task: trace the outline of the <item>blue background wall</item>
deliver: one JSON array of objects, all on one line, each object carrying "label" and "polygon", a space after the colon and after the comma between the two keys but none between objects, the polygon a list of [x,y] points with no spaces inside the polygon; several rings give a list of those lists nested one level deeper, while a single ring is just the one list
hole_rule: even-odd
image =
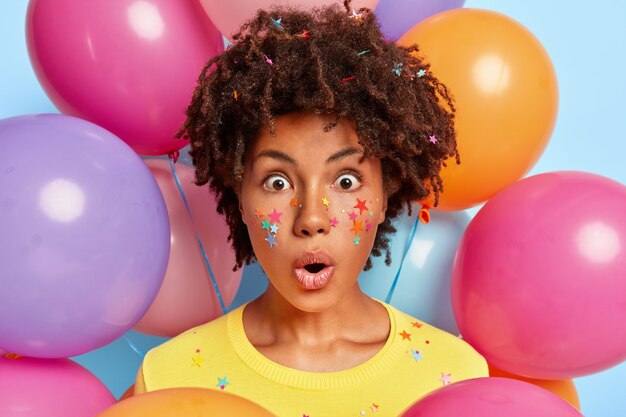
[{"label": "blue background wall", "polygon": [[[523,24],[537,37],[547,50],[556,68],[560,91],[560,107],[556,128],[547,150],[529,175],[556,170],[580,170],[604,175],[626,184],[626,169],[622,158],[626,149],[624,130],[626,105],[622,101],[626,95],[626,80],[624,76],[626,61],[626,2],[615,0],[552,2],[533,0],[520,1],[506,0],[467,0],[465,7],[481,8],[501,12]],[[57,112],[40,87],[33,73],[28,59],[24,34],[24,22],[27,0],[13,0],[0,2],[0,118],[24,114]],[[119,397],[132,383],[143,352],[164,340],[129,332],[126,337],[98,350],[74,359],[87,367],[105,383]],[[626,362],[604,372],[575,380],[581,401],[583,414],[588,417],[626,416],[626,398],[623,387],[626,380]],[[239,295],[238,302],[244,301],[263,288],[262,272],[258,266],[250,266],[243,272],[248,291]],[[478,208],[467,211],[469,215],[474,215]],[[398,235],[397,240],[406,239],[405,235]],[[131,343],[137,351],[130,348]]]}]

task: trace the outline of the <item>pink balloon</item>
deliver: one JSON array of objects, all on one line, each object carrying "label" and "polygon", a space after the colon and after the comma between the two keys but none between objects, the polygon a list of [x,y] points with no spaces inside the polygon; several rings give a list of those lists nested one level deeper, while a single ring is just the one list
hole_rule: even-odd
[{"label": "pink balloon", "polygon": [[452,300],[455,316],[464,339],[474,346],[493,366],[514,374],[541,379],[568,379],[601,371],[626,360],[626,225],[626,186],[608,178],[584,172],[555,172],[533,176],[513,184],[490,199],[470,223],[461,241],[453,267]]},{"label": "pink balloon", "polygon": [[177,335],[183,331],[221,316],[223,313],[196,239],[196,232],[200,238],[223,300],[226,306],[231,303],[238,289],[242,275],[242,269],[232,271],[235,261],[235,255],[227,239],[230,230],[223,217],[216,212],[216,201],[207,186],[199,187],[194,184],[194,172],[192,168],[179,163],[175,164],[175,169],[192,215],[193,223],[188,214],[168,162],[164,160],[149,159],[145,161],[158,183],[165,200],[170,221],[171,237],[170,257],[164,281],[158,294],[148,311],[136,326],[135,330],[152,335],[169,337]]},{"label": "pink balloon", "polygon": [[[343,3],[336,0],[241,0],[235,1],[213,0],[199,0],[206,13],[215,24],[225,37],[231,40],[234,33],[238,32],[240,27],[244,22],[253,17],[258,9],[267,9],[272,5],[297,7],[306,8],[320,7],[332,4],[338,4],[343,8]],[[353,0],[352,7],[356,10],[363,7],[374,9],[379,0]]]},{"label": "pink balloon", "polygon": [[0,356],[0,416],[5,417],[92,417],[116,403],[115,398],[102,382],[83,367],[68,359],[40,359],[24,357],[12,360]]},{"label": "pink balloon", "polygon": [[129,144],[137,153],[145,155],[162,155],[184,147],[188,141],[173,138],[185,118],[184,113],[193,92],[197,78],[207,60],[223,50],[223,38],[195,1],[165,0],[31,0],[27,11],[26,29],[29,53],[35,73],[50,99],[61,112],[85,119],[104,127]]},{"label": "pink balloon", "polygon": [[432,392],[415,403],[400,416],[403,417],[450,417],[454,416],[479,417],[583,417],[579,411],[564,400],[549,391],[526,382],[505,378],[477,378],[462,381],[446,386]]}]

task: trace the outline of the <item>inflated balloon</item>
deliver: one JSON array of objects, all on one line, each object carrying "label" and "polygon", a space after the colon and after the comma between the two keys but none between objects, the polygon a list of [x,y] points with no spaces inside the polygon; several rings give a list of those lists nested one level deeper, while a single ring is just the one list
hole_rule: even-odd
[{"label": "inflated balloon", "polygon": [[508,187],[489,200],[472,220],[461,241],[453,268],[452,299],[455,316],[463,337],[484,356],[490,364],[509,373],[540,379],[566,379],[599,372],[626,360],[626,186],[608,178],[584,172],[563,171],[541,174],[524,179]]},{"label": "inflated balloon", "polygon": [[224,50],[222,36],[195,1],[165,0],[31,0],[27,11],[26,28],[29,54],[37,77],[51,100],[61,112],[91,121],[111,131],[142,155],[161,155],[181,148],[189,142],[173,137],[185,118],[184,112],[190,100],[198,77],[207,60]]},{"label": "inflated balloon", "polygon": [[[247,20],[252,18],[258,9],[267,9],[273,5],[282,6],[289,6],[307,8],[320,7],[339,3],[334,0],[242,0],[234,1],[212,0],[199,0],[206,13],[225,37],[232,41],[232,35],[239,31],[240,26]],[[362,7],[374,9],[379,0],[353,0],[352,7],[357,10]]]},{"label": "inflated balloon", "polygon": [[[457,9],[438,14],[419,23],[399,39],[398,43],[402,45],[417,43],[421,52],[431,64],[432,73],[451,90],[456,102],[456,117],[455,121],[461,164],[457,165],[454,159],[448,160],[441,173],[445,189],[439,201],[438,210],[461,210],[483,202],[508,185],[516,181],[529,171],[545,149],[555,125],[558,103],[558,94],[556,74],[548,54],[534,35],[515,20],[496,12],[474,9]],[[433,206],[432,201],[426,201],[427,205]]]},{"label": "inflated balloon", "polygon": [[564,400],[548,391],[531,384],[516,380],[504,378],[476,378],[457,382],[432,392],[416,402],[403,413],[400,417],[448,417],[452,416],[479,417],[583,417],[578,410]]},{"label": "inflated balloon", "polygon": [[[144,160],[158,183],[165,200],[171,225],[171,250],[166,274],[159,293],[146,314],[135,327],[137,331],[153,335],[172,337],[190,328],[209,321],[222,315],[223,311],[212,280],[212,274],[225,307],[229,306],[233,299],[241,281],[242,269],[234,271],[235,255],[227,239],[230,231],[223,216],[217,213],[214,195],[209,192],[208,186],[200,187],[194,184],[194,172],[192,168],[178,163],[174,165],[175,177],[167,160],[159,159]],[[199,238],[208,261],[206,266],[197,238]],[[185,201],[190,209],[191,217],[187,211]],[[181,188],[177,187],[177,179]]]},{"label": "inflated balloon", "polygon": [[[391,266],[386,265],[383,257],[373,258],[373,268],[360,274],[359,282],[364,292],[370,296],[387,302],[402,311],[430,324],[454,334],[458,334],[458,330],[452,309],[450,294],[451,269],[458,244],[470,219],[466,212],[451,212],[431,211],[431,221],[427,224],[418,221],[412,240],[409,241],[420,206],[413,205],[413,214],[409,217],[406,211],[393,220],[393,226],[398,230],[390,242],[392,261]],[[408,246],[406,258],[401,260]],[[397,282],[394,288],[396,276]]]},{"label": "inflated balloon", "polygon": [[78,417],[92,417],[115,403],[115,398],[103,383],[86,369],[69,359],[40,359],[24,357],[12,360],[0,356],[0,415],[4,417],[65,417],[69,416]]},{"label": "inflated balloon", "polygon": [[578,409],[580,409],[580,403],[578,394],[573,379],[555,380],[547,380],[527,378],[500,370],[492,366],[489,366],[489,375],[492,377],[500,377],[518,380],[532,384],[547,390],[557,395]]},{"label": "inflated balloon", "polygon": [[215,416],[260,417],[274,417],[274,415],[262,407],[253,402],[233,394],[209,389],[195,388],[174,388],[147,392],[140,395],[131,397],[119,402],[98,415],[97,417],[142,417],[146,416],[155,417],[202,416],[210,417]]},{"label": "inflated balloon", "polygon": [[397,40],[408,30],[421,21],[433,15],[449,10],[463,7],[465,0],[381,0],[376,7],[375,12],[381,27],[382,32],[390,40]]},{"label": "inflated balloon", "polygon": [[120,397],[118,401],[122,401],[128,398],[129,398],[133,397],[134,393],[134,388],[135,388],[134,384],[130,386]]},{"label": "inflated balloon", "polygon": [[0,346],[7,351],[29,356],[51,358],[75,356],[108,344],[134,326],[145,313],[158,291],[166,269],[170,243],[169,223],[164,200],[154,178],[139,156],[125,143],[105,129],[86,121],[69,116],[48,114],[16,117],[0,120],[0,154],[7,156],[0,161],[0,231]]}]

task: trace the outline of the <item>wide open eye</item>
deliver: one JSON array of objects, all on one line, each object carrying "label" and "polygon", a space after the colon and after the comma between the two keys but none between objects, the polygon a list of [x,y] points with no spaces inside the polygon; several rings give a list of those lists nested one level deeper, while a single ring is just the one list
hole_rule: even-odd
[{"label": "wide open eye", "polygon": [[291,188],[290,183],[281,175],[273,174],[266,178],[264,184],[264,188],[271,191],[280,191],[285,190]]},{"label": "wide open eye", "polygon": [[360,187],[361,181],[359,177],[355,174],[349,173],[341,174],[333,184],[333,188],[338,188],[344,191],[352,191],[357,189]]}]

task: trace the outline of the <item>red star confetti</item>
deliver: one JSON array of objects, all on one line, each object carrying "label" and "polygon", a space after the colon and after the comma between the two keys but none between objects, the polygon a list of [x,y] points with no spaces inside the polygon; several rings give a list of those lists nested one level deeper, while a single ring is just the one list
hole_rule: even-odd
[{"label": "red star confetti", "polygon": [[274,208],[272,213],[268,215],[273,223],[281,223],[280,220],[280,216],[284,213],[279,212]]},{"label": "red star confetti", "polygon": [[335,217],[334,217],[330,219],[330,223],[331,227],[336,227],[336,226],[338,223],[338,219]]},{"label": "red star confetti", "polygon": [[417,322],[411,322],[412,326],[412,327],[421,328],[423,325],[420,323],[416,321]]},{"label": "red star confetti", "polygon": [[399,334],[402,338],[402,340],[407,340],[411,341],[411,334],[408,333],[404,330]]},{"label": "red star confetti", "polygon": [[341,80],[341,83],[346,83],[355,79],[355,77],[353,76],[349,76],[351,77],[346,77]]},{"label": "red star confetti", "polygon": [[296,36],[306,39],[312,38],[308,31],[307,29],[304,29],[302,33]]},{"label": "red star confetti", "polygon": [[443,385],[448,385],[452,383],[451,376],[451,374],[447,374],[442,371],[441,374],[441,378],[438,379],[441,381],[442,381]]},{"label": "red star confetti", "polygon": [[362,201],[357,198],[357,206],[356,204],[353,208],[359,209],[360,210],[359,214],[360,216],[363,212],[364,211],[369,211],[369,209],[365,206],[366,200],[364,200]]},{"label": "red star confetti", "polygon": [[296,198],[292,198],[290,202],[290,206],[295,207],[296,207],[298,203],[297,204],[297,200]]}]

